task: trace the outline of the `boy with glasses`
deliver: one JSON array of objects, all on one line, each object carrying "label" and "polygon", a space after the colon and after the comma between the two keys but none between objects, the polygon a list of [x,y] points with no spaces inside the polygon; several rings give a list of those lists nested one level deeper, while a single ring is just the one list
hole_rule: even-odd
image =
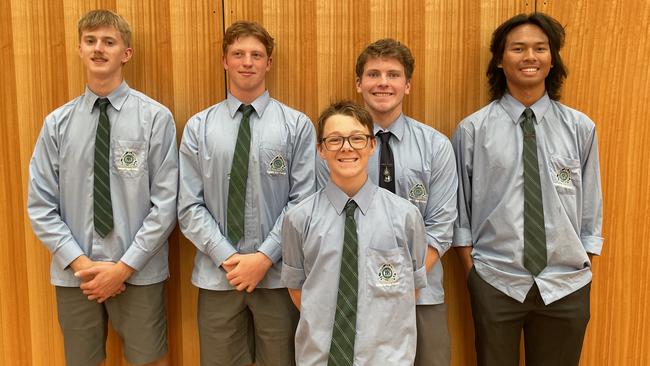
[{"label": "boy with glasses", "polygon": [[372,120],[367,111],[351,102],[340,102],[331,105],[322,112],[318,122],[319,154],[329,167],[329,181],[325,187],[290,210],[285,217],[282,230],[283,252],[282,278],[296,307],[300,310],[300,319],[296,333],[296,362],[300,365],[412,365],[416,346],[415,302],[417,289],[427,287],[424,260],[426,249],[425,234],[422,218],[417,208],[405,200],[378,187],[368,178],[367,163],[376,146]]}]

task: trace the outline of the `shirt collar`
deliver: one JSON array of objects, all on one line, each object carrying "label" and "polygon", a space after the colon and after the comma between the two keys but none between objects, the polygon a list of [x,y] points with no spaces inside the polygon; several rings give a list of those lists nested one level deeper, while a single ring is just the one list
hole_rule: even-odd
[{"label": "shirt collar", "polygon": [[[130,91],[130,88],[124,79],[120,85],[107,96],[106,97],[109,101],[112,107],[117,110],[120,111],[128,96]],[[93,110],[92,109],[96,102],[100,97],[90,90],[87,84],[84,93],[85,103],[89,110]]]},{"label": "shirt collar", "polygon": [[372,183],[368,178],[364,184],[354,197],[348,197],[346,193],[342,191],[339,187],[330,180],[328,182],[325,187],[325,193],[338,215],[341,215],[344,210],[345,206],[349,199],[353,199],[358,206],[362,214],[366,215],[375,194],[378,189],[376,185]]},{"label": "shirt collar", "polygon": [[375,123],[373,132],[375,135],[380,131],[390,131],[397,139],[399,142],[402,139],[406,125],[406,118],[402,112],[396,120],[391,123],[387,129],[383,129]]},{"label": "shirt collar", "polygon": [[[515,125],[516,124],[523,120],[522,115],[526,107],[520,102],[507,92],[506,92],[499,102]],[[535,121],[538,125],[542,121],[550,105],[550,99],[545,91],[543,96],[532,105],[529,107],[533,110],[535,117]]]},{"label": "shirt collar", "polygon": [[[256,98],[251,104],[259,117],[261,117],[270,101],[270,96],[268,90],[265,90],[263,94]],[[229,111],[231,118],[235,118],[234,117],[239,108],[243,103],[240,101],[229,92],[226,100]]]}]

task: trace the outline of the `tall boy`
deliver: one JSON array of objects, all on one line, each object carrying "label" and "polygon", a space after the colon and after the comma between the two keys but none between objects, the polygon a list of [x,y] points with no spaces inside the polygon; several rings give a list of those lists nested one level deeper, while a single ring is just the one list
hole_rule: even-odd
[{"label": "tall boy", "polygon": [[[403,99],[409,94],[414,67],[414,59],[408,47],[393,39],[381,39],[367,46],[356,59],[356,91],[361,94],[374,123],[373,134],[377,136],[378,148],[369,160],[368,171],[370,179],[380,186],[408,200],[418,208],[424,219],[427,247],[426,265],[428,286],[421,291],[416,310],[418,335],[415,366],[448,366],[450,362],[450,340],[447,322],[447,307],[444,303],[443,268],[439,259],[451,246],[453,224],[457,214],[456,205],[457,179],[453,149],[447,137],[430,127],[403,114]],[[319,186],[328,179],[325,165],[321,162],[318,173]]]},{"label": "tall boy", "polygon": [[426,287],[426,275],[424,267],[426,248],[422,218],[417,209],[407,201],[376,186],[368,177],[367,166],[375,147],[372,119],[366,110],[350,102],[338,102],[324,110],[318,121],[319,155],[328,164],[330,181],[323,188],[288,212],[285,217],[282,230],[283,246],[283,260],[282,279],[288,288],[294,303],[300,310],[300,320],[296,334],[296,361],[298,365],[413,365],[416,342],[415,302],[417,289]]},{"label": "tall boy", "polygon": [[67,365],[103,365],[108,319],[123,341],[125,358],[132,364],[167,365],[167,346],[164,289],[164,281],[169,276],[167,259],[168,247],[167,239],[176,222],[177,170],[177,155],[175,125],[170,110],[143,94],[130,88],[123,79],[123,67],[132,57],[130,26],[122,17],[108,10],[95,10],[83,15],[78,24],[80,58],[86,70],[87,85],[84,94],[59,108],[46,117],[30,163],[28,213],[37,236],[52,253],[51,281],[56,287],[59,323],[63,332]]},{"label": "tall boy", "polygon": [[478,365],[518,365],[520,337],[523,328],[526,365],[578,365],[585,331],[589,318],[589,297],[592,274],[590,257],[601,253],[602,202],[597,141],[594,123],[585,115],[560,103],[560,89],[567,72],[559,53],[564,43],[565,31],[556,20],[542,13],[518,14],[494,30],[491,45],[492,58],[488,68],[492,102],[462,121],[453,138],[460,178],[459,199],[459,216],[453,239],[467,271],[475,328]]},{"label": "tall boy", "polygon": [[293,338],[298,315],[280,279],[282,247],[280,237],[282,219],[286,210],[313,192],[315,183],[314,166],[315,149],[313,125],[305,115],[271,98],[266,88],[265,77],[272,64],[273,39],[260,24],[242,21],[231,24],[224,36],[222,61],[229,78],[229,91],[227,99],[193,116],[187,123],[180,147],[180,185],[178,213],[181,230],[197,249],[192,279],[193,284],[199,287],[198,316],[202,365],[245,365],[255,361],[257,365],[291,365],[294,361]]}]

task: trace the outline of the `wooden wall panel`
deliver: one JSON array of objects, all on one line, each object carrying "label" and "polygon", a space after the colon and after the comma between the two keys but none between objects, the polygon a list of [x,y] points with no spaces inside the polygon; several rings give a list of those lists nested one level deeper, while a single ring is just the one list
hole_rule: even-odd
[{"label": "wooden wall panel", "polygon": [[19,169],[20,153],[15,144],[6,143],[15,140],[19,134],[15,68],[15,57],[13,47],[13,26],[11,4],[7,2],[0,2],[0,106],[2,125],[0,129],[0,206],[2,207],[0,219],[0,364],[10,364],[9,360],[23,359],[26,363],[31,364],[31,349],[30,328],[22,325],[30,323],[28,296],[24,295],[27,284],[27,268],[24,264],[26,255],[24,243],[23,214],[25,207],[20,193],[23,185]]},{"label": "wooden wall panel", "polygon": [[[320,110],[334,99],[347,98],[361,101],[355,90],[354,62],[365,45],[379,38],[393,37],[409,45],[417,60],[410,94],[405,101],[405,112],[450,136],[459,120],[488,102],[485,69],[490,56],[488,48],[492,29],[512,15],[537,9],[558,17],[568,28],[567,46],[563,53],[570,72],[562,101],[587,113],[598,124],[605,205],[605,248],[603,256],[594,260],[594,284],[592,296],[592,318],[585,343],[582,365],[649,365],[650,334],[644,326],[650,315],[645,305],[650,299],[649,271],[650,251],[644,243],[649,234],[650,184],[648,173],[650,130],[645,124],[650,96],[650,72],[648,68],[650,6],[644,2],[494,0],[490,1],[382,0],[339,1],[233,0],[142,0],[8,0],[0,2],[0,114],[3,124],[0,130],[0,199],[3,207],[0,223],[0,365],[63,365],[63,350],[52,287],[49,283],[49,252],[35,239],[25,212],[28,163],[45,114],[83,92],[84,71],[78,57],[76,21],[85,11],[103,6],[121,13],[133,25],[135,55],[124,71],[129,84],[167,105],[175,115],[178,139],[189,116],[225,98],[225,78],[221,62],[221,41],[224,28],[237,19],[251,19],[263,23],[277,42],[268,87],[272,96],[316,119]],[[170,267],[172,275],[167,286],[171,365],[198,365],[198,336],[196,324],[196,288],[190,284],[194,247],[175,230],[170,240]],[[453,250],[443,259],[454,365],[474,365],[473,332],[464,276]],[[118,338],[110,332],[107,365],[125,365]]]},{"label": "wooden wall panel", "polygon": [[[171,6],[172,59],[174,68],[168,71],[174,75],[174,98],[173,105],[179,141],[186,121],[194,114],[225,98],[225,90],[224,71],[221,63],[222,11],[220,1],[188,2],[184,0],[170,0]],[[176,230],[174,238],[170,240],[170,270],[172,274],[168,285],[169,303],[177,307],[168,309],[168,314],[174,314],[173,321],[169,321],[170,329],[170,347],[172,341],[178,343],[171,352],[176,365],[198,365],[199,356],[197,318],[197,301],[198,291],[191,283],[191,276],[194,260],[194,246]]]},{"label": "wooden wall panel", "polygon": [[604,195],[604,232],[605,242],[602,256],[594,259],[594,275],[591,300],[591,318],[584,347],[581,365],[650,365],[650,335],[647,328],[650,323],[650,247],[646,245],[650,232],[650,178],[648,174],[650,163],[650,128],[648,123],[650,92],[650,70],[648,62],[650,47],[650,4],[646,1],[616,2],[583,0],[567,2],[538,0],[538,10],[553,15],[566,27],[567,39],[562,55],[569,69],[569,76],[563,90],[563,102],[586,113],[596,123],[600,149],[602,184]]}]

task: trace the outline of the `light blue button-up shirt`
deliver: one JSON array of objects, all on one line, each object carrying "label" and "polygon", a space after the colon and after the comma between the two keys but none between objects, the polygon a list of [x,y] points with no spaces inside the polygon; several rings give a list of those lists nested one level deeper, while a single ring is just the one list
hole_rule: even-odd
[{"label": "light blue button-up shirt", "polygon": [[[83,254],[96,261],[120,261],[137,270],[126,282],[138,285],[157,283],[168,278],[168,237],[176,222],[176,206],[178,175],[178,161],[175,126],[172,115],[166,107],[123,83],[108,96],[111,105],[106,108],[111,127],[110,166],[110,182],[114,229],[103,239],[94,231],[93,216],[93,193],[95,136],[99,115],[99,107],[93,107],[98,97],[87,88],[84,94],[59,108],[46,117],[29,166],[28,212],[35,234],[52,253],[51,283],[58,286],[74,287],[81,285],[68,264]],[[123,159],[126,154],[136,160]]]},{"label": "light blue button-up shirt", "polygon": [[268,91],[260,96],[251,103],[255,111],[250,115],[251,133],[251,143],[245,204],[245,237],[237,243],[231,243],[226,235],[227,221],[228,181],[240,122],[243,114],[238,109],[242,103],[229,93],[227,99],[193,116],[186,125],[180,147],[180,180],[178,210],[179,220],[182,232],[197,248],[192,278],[193,284],[202,288],[214,290],[230,290],[234,289],[226,278],[226,273],[220,266],[222,262],[235,253],[243,254],[261,252],[270,258],[274,263],[257,287],[264,288],[282,288],[280,277],[282,248],[280,234],[282,219],[286,210],[315,191],[315,132],[312,124],[306,115],[290,108],[269,96]]},{"label": "light blue button-up shirt", "polygon": [[[415,289],[426,287],[426,274],[424,263],[426,252],[425,232],[421,215],[411,203],[367,181],[352,199],[359,205],[355,213],[358,242],[358,297],[354,365],[413,365],[416,346]],[[335,316],[345,224],[344,206],[350,198],[330,181],[325,187],[299,204],[287,213],[282,227],[283,257],[282,279],[287,288],[302,289],[300,318],[296,334],[296,364],[303,366],[327,365]],[[394,276],[385,277],[387,267]]]},{"label": "light blue button-up shirt", "polygon": [[535,278],[523,266],[523,209],[524,205],[522,147],[523,133],[520,125],[525,106],[507,93],[501,99],[493,102],[461,121],[453,139],[460,180],[458,198],[459,214],[454,233],[454,246],[473,246],[472,255],[477,273],[490,284],[513,299],[523,302],[533,283],[537,284],[546,305],[570,294],[590,282],[592,276],[587,253],[600,254],[603,242],[601,235],[602,219],[602,199],[598,151],[595,124],[585,115],[549,98],[546,94],[530,107],[534,113],[547,245],[547,267]]},{"label": "light blue button-up shirt", "polygon": [[[451,246],[454,222],[457,216],[457,200],[456,196],[458,183],[453,149],[448,138],[431,127],[401,114],[388,128],[393,135],[389,141],[394,157],[396,194],[408,200],[418,208],[424,220],[427,244],[436,249],[441,258]],[[421,290],[417,305],[439,304],[444,302],[443,271],[441,261],[437,261],[427,275],[428,287]],[[379,161],[381,145],[379,142],[367,165],[370,179],[377,184],[380,178]],[[318,184],[321,188],[329,178],[326,163],[318,157],[318,167],[317,172]],[[374,125],[374,134],[382,130],[379,126]]]}]

